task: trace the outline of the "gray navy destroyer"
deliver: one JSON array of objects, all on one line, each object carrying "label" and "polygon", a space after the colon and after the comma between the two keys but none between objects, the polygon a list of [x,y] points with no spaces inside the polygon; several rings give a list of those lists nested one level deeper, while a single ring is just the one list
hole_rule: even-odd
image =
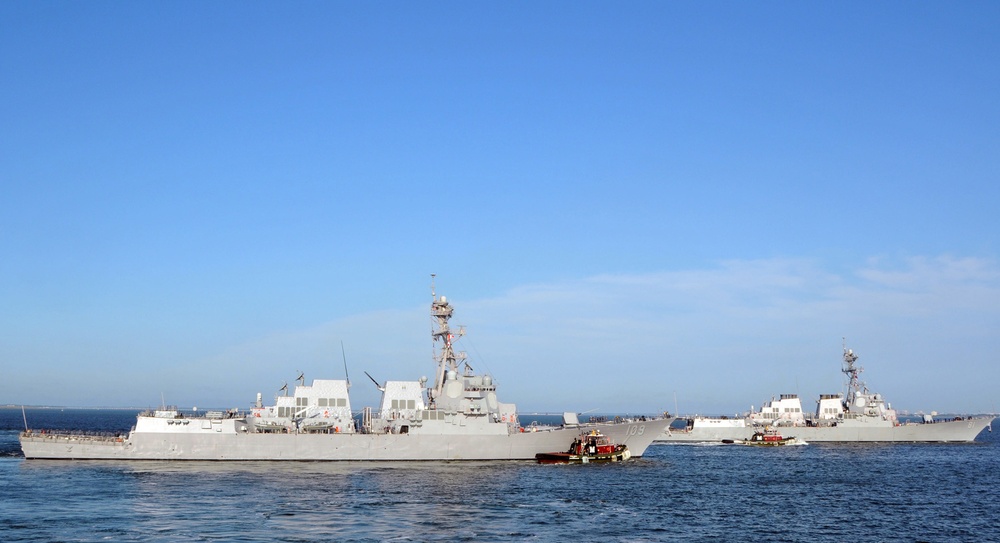
[{"label": "gray navy destroyer", "polygon": [[138,414],[134,428],[124,436],[95,436],[25,430],[19,437],[24,456],[29,459],[213,460],[224,461],[267,461],[284,460],[319,461],[366,460],[383,461],[534,460],[537,453],[567,449],[582,431],[595,430],[628,447],[633,456],[641,456],[654,439],[663,433],[673,419],[666,417],[646,417],[597,423],[580,423],[575,413],[565,413],[563,426],[522,428],[514,404],[499,402],[491,375],[474,373],[463,352],[454,351],[455,336],[448,323],[454,311],[445,296],[437,297],[432,286],[431,315],[436,324],[432,332],[437,366],[435,380],[387,381],[379,387],[383,394],[378,411],[366,407],[357,418],[351,409],[348,380],[314,380],[308,387],[303,377],[292,395],[277,396],[275,405],[263,406],[260,393],[251,409],[209,412],[195,417],[167,407]]},{"label": "gray navy destroyer", "polygon": [[976,417],[960,417],[937,421],[930,415],[924,415],[922,422],[901,422],[896,413],[880,394],[872,392],[858,377],[862,369],[856,365],[858,356],[844,346],[842,371],[847,377],[847,394],[822,394],[818,400],[815,415],[806,417],[797,394],[783,394],[765,403],[759,410],[740,417],[693,417],[686,419],[685,428],[670,428],[655,440],[662,442],[712,442],[745,440],[766,428],[780,428],[781,435],[810,443],[831,442],[972,442],[985,429],[990,428],[994,416]]}]

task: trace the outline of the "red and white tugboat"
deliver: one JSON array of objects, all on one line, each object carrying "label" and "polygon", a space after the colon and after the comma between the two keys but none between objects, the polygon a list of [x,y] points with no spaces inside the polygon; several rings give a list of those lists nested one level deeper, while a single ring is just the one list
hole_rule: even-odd
[{"label": "red and white tugboat", "polygon": [[743,440],[723,440],[723,443],[731,443],[755,446],[778,446],[801,443],[794,437],[785,438],[776,430],[770,427],[766,427],[763,431],[756,431],[749,439]]},{"label": "red and white tugboat", "polygon": [[631,454],[626,445],[616,445],[609,437],[602,434],[597,430],[582,433],[573,443],[568,452],[560,452],[540,453],[536,454],[536,460],[540,463],[552,464],[561,463],[621,462],[630,458]]}]

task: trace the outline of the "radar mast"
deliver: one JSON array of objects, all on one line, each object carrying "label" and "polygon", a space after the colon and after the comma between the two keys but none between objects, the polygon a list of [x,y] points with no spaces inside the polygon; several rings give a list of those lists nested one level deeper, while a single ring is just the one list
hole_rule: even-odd
[{"label": "radar mast", "polygon": [[[457,374],[460,360],[465,360],[466,356],[464,352],[456,353],[452,344],[456,337],[449,326],[449,321],[452,316],[454,309],[448,302],[446,296],[437,297],[434,282],[435,274],[431,274],[432,281],[431,285],[432,293],[431,315],[435,322],[436,328],[432,329],[432,336],[434,343],[435,358],[438,366],[433,387],[428,389],[428,399],[431,404],[442,392],[448,373],[453,371]],[[464,328],[460,327],[458,331],[458,337],[464,336]],[[439,349],[438,342],[442,342]]]},{"label": "radar mast", "polygon": [[[844,365],[841,371],[848,377],[847,390],[845,398],[845,403],[850,411],[850,408],[856,405],[859,399],[868,394],[868,390],[865,384],[860,380],[859,376],[863,368],[854,364],[859,359],[852,349],[847,348],[845,339],[843,346],[844,353],[843,356]],[[862,407],[866,399],[861,399],[862,404],[857,407]]]}]

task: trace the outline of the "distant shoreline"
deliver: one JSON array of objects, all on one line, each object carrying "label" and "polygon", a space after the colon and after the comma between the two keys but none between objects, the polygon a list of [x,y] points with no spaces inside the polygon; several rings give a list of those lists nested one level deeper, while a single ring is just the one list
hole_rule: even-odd
[{"label": "distant shoreline", "polygon": [[96,407],[74,406],[56,406],[34,405],[26,405],[5,404],[0,405],[0,409],[21,409],[22,407],[25,409],[43,409],[60,410],[64,409],[87,410],[139,410],[150,409],[147,407],[114,407],[104,406]]}]

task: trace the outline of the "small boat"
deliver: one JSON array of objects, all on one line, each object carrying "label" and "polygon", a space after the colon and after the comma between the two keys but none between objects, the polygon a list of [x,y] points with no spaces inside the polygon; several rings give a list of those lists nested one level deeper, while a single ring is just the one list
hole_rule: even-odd
[{"label": "small boat", "polygon": [[799,443],[796,437],[791,437],[785,438],[775,429],[769,427],[761,431],[755,432],[749,439],[743,440],[734,440],[724,439],[722,443],[733,444],[739,444],[755,446],[779,446]]},{"label": "small boat", "polygon": [[632,456],[626,445],[616,445],[609,437],[602,434],[597,430],[582,433],[578,438],[574,440],[568,452],[560,452],[540,453],[536,454],[536,460],[540,463],[552,464],[559,463],[575,463],[582,464],[594,462],[618,462],[627,460]]}]

